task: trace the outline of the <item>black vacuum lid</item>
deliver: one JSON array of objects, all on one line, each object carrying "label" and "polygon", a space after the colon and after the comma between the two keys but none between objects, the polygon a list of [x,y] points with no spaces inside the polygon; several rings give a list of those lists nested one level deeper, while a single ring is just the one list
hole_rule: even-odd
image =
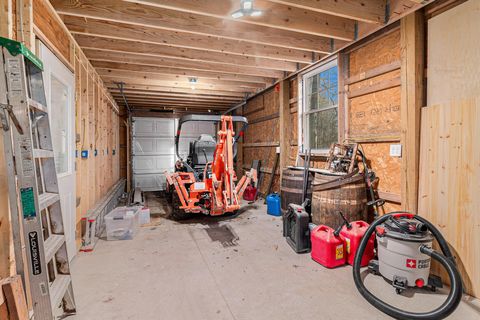
[{"label": "black vacuum lid", "polygon": [[417,241],[425,241],[433,239],[431,234],[427,227],[427,226],[415,219],[399,219],[391,217],[391,218],[384,222],[385,235],[395,238],[399,238],[404,240]]}]

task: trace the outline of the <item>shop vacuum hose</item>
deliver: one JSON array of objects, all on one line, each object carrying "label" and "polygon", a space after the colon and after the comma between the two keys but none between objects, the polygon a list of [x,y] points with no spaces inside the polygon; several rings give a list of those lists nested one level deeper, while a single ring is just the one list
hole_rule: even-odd
[{"label": "shop vacuum hose", "polygon": [[[354,260],[353,269],[353,275],[355,284],[360,293],[368,302],[381,311],[394,318],[404,320],[436,320],[443,319],[452,313],[458,306],[461,300],[463,291],[462,280],[454,261],[453,257],[446,241],[436,227],[428,221],[420,216],[405,212],[392,212],[378,218],[375,222],[370,225],[361,241]],[[361,270],[361,260],[369,239],[377,227],[392,216],[395,217],[405,216],[411,219],[415,219],[426,225],[429,230],[437,241],[443,254],[440,253],[426,246],[420,247],[420,251],[439,262],[445,269],[449,276],[451,285],[449,295],[442,305],[432,311],[420,313],[405,311],[390,305],[379,299],[368,290],[363,283],[360,272]]]}]

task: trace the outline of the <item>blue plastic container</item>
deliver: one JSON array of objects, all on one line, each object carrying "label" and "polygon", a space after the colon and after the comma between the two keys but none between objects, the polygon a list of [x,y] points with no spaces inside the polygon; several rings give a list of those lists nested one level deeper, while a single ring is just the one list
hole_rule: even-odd
[{"label": "blue plastic container", "polygon": [[281,210],[281,204],[280,197],[277,193],[273,193],[273,194],[268,195],[266,199],[267,203],[267,213],[274,216],[280,216],[282,215]]}]

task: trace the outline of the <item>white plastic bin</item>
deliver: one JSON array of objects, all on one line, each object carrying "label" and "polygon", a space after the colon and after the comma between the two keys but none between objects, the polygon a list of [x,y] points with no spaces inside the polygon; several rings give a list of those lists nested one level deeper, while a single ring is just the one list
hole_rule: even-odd
[{"label": "white plastic bin", "polygon": [[140,226],[146,225],[150,223],[151,222],[150,217],[150,209],[145,207],[140,207],[140,209],[138,213],[139,217],[139,222]]},{"label": "white plastic bin", "polygon": [[139,208],[135,207],[117,207],[105,216],[106,230],[107,236],[107,240],[129,240],[134,238],[139,229]]}]

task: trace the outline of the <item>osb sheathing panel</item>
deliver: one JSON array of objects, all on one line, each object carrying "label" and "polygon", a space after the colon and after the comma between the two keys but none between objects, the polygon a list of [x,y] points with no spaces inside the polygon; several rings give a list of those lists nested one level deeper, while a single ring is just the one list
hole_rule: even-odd
[{"label": "osb sheathing panel", "polygon": [[349,138],[370,138],[374,139],[380,136],[399,136],[401,131],[400,118],[400,105],[401,87],[396,87],[376,92],[370,94],[357,97],[349,100],[348,123],[348,134]]},{"label": "osb sheathing panel", "polygon": [[350,61],[349,63],[350,77],[367,71],[374,68],[400,60],[400,30],[398,29],[377,40],[370,43],[350,53]]},{"label": "osb sheathing panel", "polygon": [[[248,101],[247,105],[243,109],[243,113],[247,118],[250,124],[245,133],[244,140],[244,144],[253,143],[278,143],[280,138],[279,125],[279,117],[255,123],[251,123],[256,120],[265,117],[273,116],[279,112],[279,95],[276,89],[272,88],[264,93]],[[268,147],[264,146],[254,147],[243,146],[242,160],[243,166],[250,167],[253,160],[261,160],[263,168],[272,169],[274,165],[276,153],[275,147]],[[267,192],[268,182],[271,176],[271,173],[261,173],[264,177],[260,189],[261,194]],[[279,191],[278,177],[275,178],[272,191]]]},{"label": "osb sheathing panel", "polygon": [[397,194],[401,194],[401,158],[390,156],[390,143],[363,143],[362,146],[371,167],[378,178],[378,190],[389,193]]},{"label": "osb sheathing panel", "polygon": [[277,142],[278,144],[279,139],[279,117],[251,124],[250,123],[246,131],[245,136],[244,143]]}]

